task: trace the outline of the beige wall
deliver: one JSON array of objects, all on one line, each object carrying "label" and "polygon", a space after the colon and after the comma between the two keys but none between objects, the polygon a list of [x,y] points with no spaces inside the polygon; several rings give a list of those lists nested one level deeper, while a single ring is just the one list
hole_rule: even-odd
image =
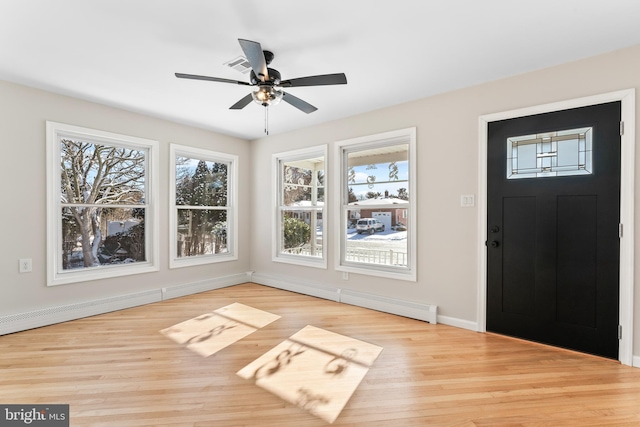
[{"label": "beige wall", "polygon": [[[477,208],[460,208],[460,194],[478,194],[478,119],[482,115],[545,104],[625,89],[640,88],[640,46],[596,57],[431,97],[310,128],[256,140],[252,142],[254,203],[252,253],[252,270],[274,276],[285,276],[321,285],[365,292],[428,304],[437,304],[440,315],[451,321],[472,325],[477,322],[478,254]],[[272,205],[270,181],[263,178],[271,173],[270,155],[277,152],[328,143],[330,154],[336,141],[413,126],[417,127],[418,183],[411,185],[418,192],[418,279],[416,283],[352,274],[347,282],[333,267],[336,254],[332,243],[328,242],[329,270],[318,270],[275,263],[271,261],[271,233],[261,231],[266,221],[263,207]],[[635,286],[635,324],[634,355],[640,355],[640,289]],[[329,238],[336,239],[340,235],[335,222],[329,217]],[[469,64],[468,72],[473,72],[473,64]],[[636,251],[636,260],[640,259],[640,251]],[[640,225],[636,214],[636,229]],[[330,202],[337,203],[335,196]]]},{"label": "beige wall", "polygon": [[[175,143],[239,155],[240,179],[240,205],[249,206],[250,184],[247,171],[250,166],[250,144],[246,141],[121,110],[0,81],[0,129],[3,164],[0,170],[0,179],[4,209],[0,210],[0,224],[2,228],[0,248],[0,316],[151,290],[246,272],[249,268],[249,231],[241,227],[239,239],[239,261],[187,268],[168,270],[169,251],[168,194],[169,143]],[[160,237],[160,272],[51,287],[46,287],[46,219],[45,124],[47,120],[155,140],[160,142]],[[33,273],[18,274],[18,258],[33,258]],[[250,214],[246,208],[239,211],[239,223],[248,223]]]},{"label": "beige wall", "polygon": [[[478,258],[477,253],[477,208],[460,208],[460,194],[478,194],[478,119],[481,115],[626,89],[640,87],[640,45],[593,58],[444,94],[281,135],[274,135],[250,142],[117,109],[0,81],[0,132],[4,154],[0,172],[4,209],[0,210],[3,242],[0,246],[0,316],[205,280],[249,271],[329,287],[348,289],[406,300],[438,305],[440,315],[452,321],[472,325],[477,321]],[[347,281],[333,268],[336,255],[333,244],[328,245],[329,268],[325,270],[271,262],[272,196],[271,159],[272,153],[329,143],[330,155],[335,141],[415,126],[417,130],[418,182],[414,184],[418,200],[418,279],[416,283],[352,274]],[[46,226],[45,120],[55,121],[160,141],[161,192],[160,205],[160,272],[46,288],[45,272]],[[240,157],[239,261],[172,270],[168,270],[168,151],[170,142],[234,154]],[[636,285],[634,355],[640,355],[640,290]],[[33,258],[34,272],[18,274],[18,258]],[[339,236],[335,221],[331,217],[326,220],[331,240]]]}]

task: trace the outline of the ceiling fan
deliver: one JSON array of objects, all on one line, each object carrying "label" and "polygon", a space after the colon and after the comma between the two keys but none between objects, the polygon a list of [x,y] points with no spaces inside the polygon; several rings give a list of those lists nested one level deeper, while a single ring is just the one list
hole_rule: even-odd
[{"label": "ceiling fan", "polygon": [[257,87],[252,92],[235,103],[229,109],[238,110],[248,105],[252,100],[265,107],[278,104],[282,100],[308,114],[314,112],[317,108],[303,100],[283,91],[282,88],[347,84],[345,73],[310,76],[285,80],[281,80],[281,74],[276,70],[268,67],[275,55],[269,51],[263,51],[259,42],[242,39],[237,39],[251,67],[250,82],[245,82],[222,78],[179,73],[175,73],[176,77],[180,78],[211,81]]}]

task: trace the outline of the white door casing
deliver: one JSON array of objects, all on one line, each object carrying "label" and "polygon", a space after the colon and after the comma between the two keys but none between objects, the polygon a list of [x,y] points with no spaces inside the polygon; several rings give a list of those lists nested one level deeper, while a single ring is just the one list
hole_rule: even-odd
[{"label": "white door casing", "polygon": [[486,269],[487,257],[485,244],[487,237],[487,130],[489,122],[610,102],[621,101],[622,105],[621,144],[621,184],[620,219],[622,234],[620,241],[620,299],[619,303],[621,332],[619,350],[619,359],[622,364],[633,366],[633,313],[634,291],[634,204],[635,192],[634,188],[635,164],[635,88],[554,103],[479,116],[478,197],[478,237],[477,246],[478,254],[477,331],[486,333],[486,294],[487,290]]}]

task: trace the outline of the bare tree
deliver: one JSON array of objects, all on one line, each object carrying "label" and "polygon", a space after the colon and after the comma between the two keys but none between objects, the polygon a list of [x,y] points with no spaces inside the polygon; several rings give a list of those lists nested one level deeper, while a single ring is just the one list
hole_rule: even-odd
[{"label": "bare tree", "polygon": [[102,222],[103,210],[111,205],[129,205],[133,208],[139,208],[144,196],[145,174],[145,151],[105,145],[70,139],[61,139],[61,196],[67,217],[66,221],[74,226],[80,235],[84,267],[99,266],[98,250],[103,240]]}]

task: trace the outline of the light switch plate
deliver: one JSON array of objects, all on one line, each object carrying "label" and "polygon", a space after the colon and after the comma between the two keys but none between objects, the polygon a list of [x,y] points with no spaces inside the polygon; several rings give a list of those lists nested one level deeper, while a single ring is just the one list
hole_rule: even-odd
[{"label": "light switch plate", "polygon": [[460,198],[460,206],[463,207],[474,207],[475,205],[475,195],[461,195]]}]

